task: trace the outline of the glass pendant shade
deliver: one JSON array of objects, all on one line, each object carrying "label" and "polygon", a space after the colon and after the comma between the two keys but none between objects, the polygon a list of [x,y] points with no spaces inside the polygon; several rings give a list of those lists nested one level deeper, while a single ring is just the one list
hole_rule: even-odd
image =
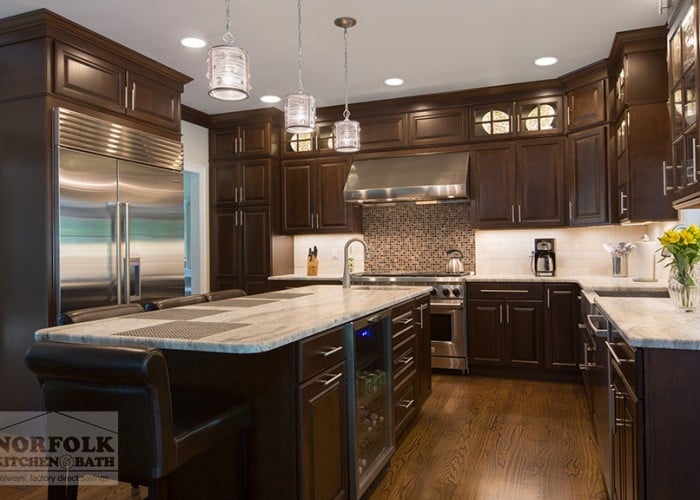
[{"label": "glass pendant shade", "polygon": [[313,96],[300,92],[287,95],[285,98],[284,112],[285,118],[285,130],[291,134],[313,132],[315,127],[316,113],[316,104]]},{"label": "glass pendant shade", "polygon": [[361,131],[359,122],[345,118],[344,120],[335,122],[334,125],[335,147],[335,151],[345,153],[360,151],[360,131]]},{"label": "glass pendant shade", "polygon": [[207,77],[209,81],[209,95],[217,99],[231,101],[243,100],[249,97],[250,85],[250,77],[248,59],[248,52],[244,49],[229,45],[218,45],[210,48],[208,52],[208,66]]}]

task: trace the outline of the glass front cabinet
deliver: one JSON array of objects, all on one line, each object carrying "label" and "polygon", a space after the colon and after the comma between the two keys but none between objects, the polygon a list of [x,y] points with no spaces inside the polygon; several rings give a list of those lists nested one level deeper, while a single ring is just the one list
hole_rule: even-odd
[{"label": "glass front cabinet", "polygon": [[666,194],[696,184],[698,180],[697,169],[697,94],[697,18],[696,9],[692,1],[688,1],[671,27],[668,38],[669,108],[671,119],[672,147],[672,165],[664,164],[663,190]]},{"label": "glass front cabinet", "polygon": [[552,97],[540,98],[511,102],[472,106],[470,110],[471,138],[475,140],[500,139],[515,136],[523,137],[559,133],[563,132],[562,113],[562,96],[553,96]]}]

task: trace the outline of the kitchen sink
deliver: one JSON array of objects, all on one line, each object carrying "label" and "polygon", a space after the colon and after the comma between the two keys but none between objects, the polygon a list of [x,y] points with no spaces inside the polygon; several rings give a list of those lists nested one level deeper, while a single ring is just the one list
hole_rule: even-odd
[{"label": "kitchen sink", "polygon": [[601,297],[637,297],[660,298],[668,298],[669,296],[668,290],[662,289],[615,289],[613,290],[593,290]]}]

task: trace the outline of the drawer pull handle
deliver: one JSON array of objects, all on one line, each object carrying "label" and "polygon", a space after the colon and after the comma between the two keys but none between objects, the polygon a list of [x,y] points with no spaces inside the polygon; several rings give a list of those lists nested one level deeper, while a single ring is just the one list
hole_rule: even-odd
[{"label": "drawer pull handle", "polygon": [[409,327],[404,328],[401,330],[392,335],[393,340],[394,339],[399,337],[405,333],[413,328],[413,326],[409,326]]},{"label": "drawer pull handle", "polygon": [[343,347],[344,346],[338,346],[336,347],[329,347],[328,350],[324,351],[319,351],[321,352],[319,353],[323,355],[323,357],[328,357],[338,352],[342,351]]},{"label": "drawer pull handle", "polygon": [[341,372],[342,373],[334,374],[329,374],[326,376],[330,377],[324,380],[319,380],[317,381],[325,386],[329,386],[330,385],[342,377],[343,373]]},{"label": "drawer pull handle", "polygon": [[415,400],[403,400],[396,403],[397,406],[407,409],[411,408],[415,403]]},{"label": "drawer pull handle", "polygon": [[619,358],[617,354],[614,350],[614,345],[620,345],[622,344],[611,343],[607,341],[605,341],[605,345],[607,346],[608,350],[616,363],[619,365],[625,363],[633,363],[636,361],[633,359],[623,359]]},{"label": "drawer pull handle", "polygon": [[400,317],[393,320],[393,323],[399,323],[403,325],[406,325],[412,323],[413,321],[412,316],[402,320]]},{"label": "drawer pull handle", "polygon": [[482,293],[528,293],[528,290],[517,289],[515,290],[493,289],[480,289],[481,294]]},{"label": "drawer pull handle", "polygon": [[413,356],[403,356],[395,361],[394,364],[401,364],[405,365],[409,364],[413,362],[414,358]]}]

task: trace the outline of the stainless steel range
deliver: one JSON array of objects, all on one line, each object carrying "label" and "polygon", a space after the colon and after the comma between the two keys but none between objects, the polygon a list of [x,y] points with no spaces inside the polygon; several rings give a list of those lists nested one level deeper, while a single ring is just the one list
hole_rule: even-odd
[{"label": "stainless steel range", "polygon": [[466,313],[465,300],[466,284],[463,277],[469,273],[360,273],[351,275],[351,284],[402,286],[414,285],[431,286],[431,364],[433,368],[440,368],[461,370],[463,374],[468,372],[467,355]]}]

